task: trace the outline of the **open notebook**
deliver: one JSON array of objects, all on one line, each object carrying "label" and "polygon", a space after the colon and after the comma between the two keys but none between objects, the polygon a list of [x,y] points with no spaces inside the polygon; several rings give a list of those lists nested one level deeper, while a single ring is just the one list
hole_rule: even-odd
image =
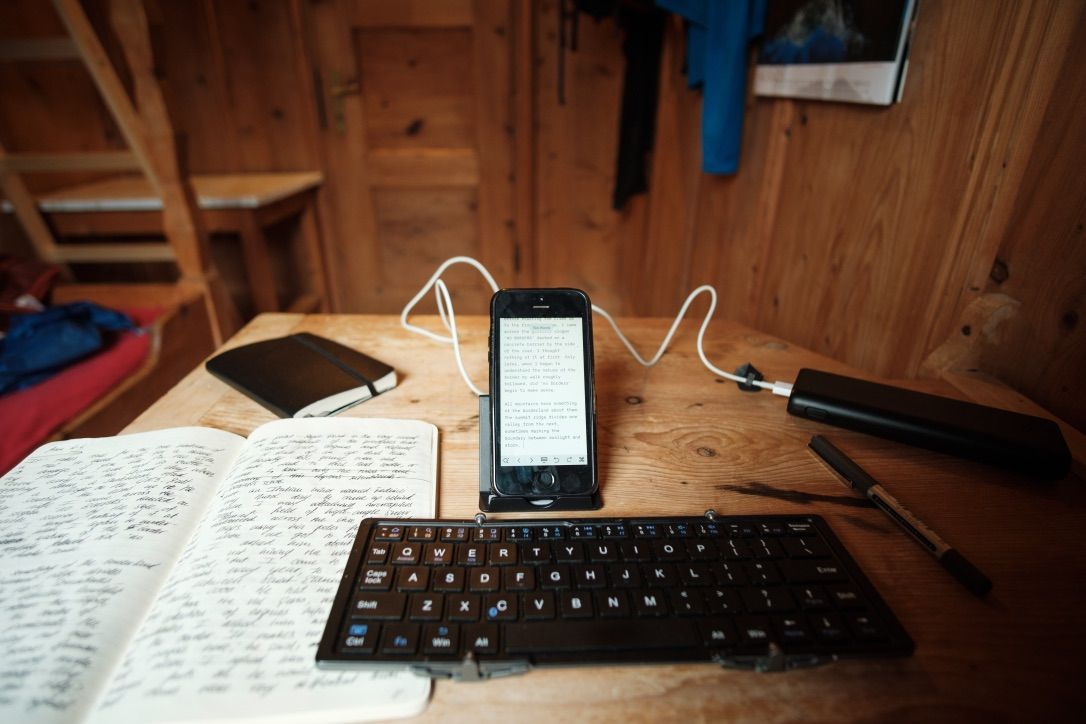
[{"label": "open notebook", "polygon": [[247,440],[227,432],[193,427],[107,438],[65,441],[43,446],[0,481],[0,722],[333,721],[395,717],[420,712],[429,697],[429,681],[412,675],[319,671],[313,661],[327,612],[360,520],[365,517],[434,517],[438,434],[433,424],[403,420],[338,418],[274,421],[255,430]]}]

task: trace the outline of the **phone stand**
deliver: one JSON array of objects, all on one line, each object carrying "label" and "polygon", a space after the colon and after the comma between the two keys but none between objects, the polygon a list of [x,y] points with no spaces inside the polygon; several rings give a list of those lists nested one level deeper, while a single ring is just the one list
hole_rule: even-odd
[{"label": "phone stand", "polygon": [[526,512],[588,510],[600,509],[603,505],[602,498],[598,490],[590,495],[578,495],[562,494],[545,499],[503,494],[494,485],[492,464],[492,450],[493,440],[490,421],[490,397],[482,394],[479,398],[479,509],[485,512]]}]

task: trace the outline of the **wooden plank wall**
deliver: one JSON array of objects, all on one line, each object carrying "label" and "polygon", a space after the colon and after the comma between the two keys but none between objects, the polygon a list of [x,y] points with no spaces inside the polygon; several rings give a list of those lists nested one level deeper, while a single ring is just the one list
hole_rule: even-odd
[{"label": "wooden plank wall", "polygon": [[[1086,6],[1074,0],[1011,2],[924,0],[903,102],[890,108],[751,98],[748,103],[740,173],[732,178],[696,174],[700,114],[697,97],[682,86],[680,25],[671,26],[665,51],[653,179],[646,233],[625,237],[626,253],[638,261],[636,280],[625,284],[626,312],[669,315],[694,285],[711,282],[720,292],[723,314],[887,378],[936,374],[940,369],[977,369],[1000,377],[1080,427],[1086,427],[1086,339],[1079,321],[1086,292],[1086,250],[1082,235],[1086,196],[1081,169],[1086,156],[1083,43]],[[573,228],[571,247],[588,235]]]},{"label": "wooden plank wall", "polygon": [[[558,1],[534,0],[529,14],[513,2],[518,39],[530,32],[534,42],[528,65],[498,70],[512,76],[518,116],[516,154],[519,163],[506,188],[486,191],[516,199],[512,273],[506,283],[581,286],[598,302],[617,314],[671,315],[695,284],[712,283],[721,295],[720,315],[739,320],[884,377],[911,377],[951,369],[979,369],[997,375],[1076,425],[1086,429],[1086,340],[1081,319],[1086,287],[1086,245],[1083,241],[1086,145],[1086,4],[1077,0],[923,0],[903,103],[887,108],[749,97],[740,173],[732,178],[700,173],[700,98],[684,83],[681,23],[670,23],[665,45],[650,193],[633,199],[620,213],[610,208],[623,68],[621,31],[609,20],[580,19],[577,51],[565,54],[565,106],[558,103]],[[186,138],[193,171],[266,171],[330,168],[321,140],[313,70],[299,63],[297,27],[331,0],[265,0],[231,3],[149,0],[148,5],[175,123]],[[0,137],[22,150],[98,149],[119,147],[116,131],[77,69],[48,64],[29,69],[0,65]],[[340,311],[396,311],[404,291],[430,274],[413,253],[401,266],[412,275],[381,296],[341,283],[336,302]],[[0,36],[14,24],[48,36],[40,2],[14,0],[0,4]],[[390,203],[394,230],[439,233],[421,222],[437,211],[419,208],[423,194],[406,206]],[[360,61],[375,69],[393,36],[372,32]],[[404,241],[374,225],[376,253],[395,259]],[[358,242],[327,224],[329,258]],[[416,3],[419,13],[434,13],[442,4]],[[365,2],[368,16],[380,16],[381,3]],[[380,114],[367,119],[372,134],[380,132]]]}]

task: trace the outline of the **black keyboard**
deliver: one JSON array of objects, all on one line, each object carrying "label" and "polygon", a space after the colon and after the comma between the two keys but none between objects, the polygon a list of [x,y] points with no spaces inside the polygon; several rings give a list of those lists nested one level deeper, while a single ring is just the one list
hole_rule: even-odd
[{"label": "black keyboard", "polygon": [[810,666],[846,657],[908,655],[914,648],[910,638],[824,521],[818,516],[716,516],[710,513],[700,518],[596,518],[522,521],[368,520],[362,521],[318,650],[319,666],[409,669],[432,677],[482,678],[526,671],[532,666],[707,661],[727,666],[771,670]]}]

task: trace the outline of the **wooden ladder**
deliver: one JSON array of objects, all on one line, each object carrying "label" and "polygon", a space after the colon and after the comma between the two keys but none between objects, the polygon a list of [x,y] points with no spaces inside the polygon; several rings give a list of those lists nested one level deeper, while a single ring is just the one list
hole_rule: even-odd
[{"label": "wooden ladder", "polygon": [[[131,291],[132,304],[143,305],[153,301],[179,303],[197,296],[204,300],[216,347],[240,326],[240,317],[211,259],[208,234],[202,224],[195,196],[186,174],[160,86],[156,80],[147,20],[141,0],[111,0],[109,21],[123,51],[133,85],[132,99],[78,0],[52,0],[67,33],[65,37],[0,42],[0,61],[73,60],[82,61],[126,142],[129,150],[96,152],[35,154],[7,152],[0,144],[0,186],[40,259],[60,265],[70,279],[67,264],[172,261],[178,266],[179,280],[171,285],[110,284],[106,285],[79,285],[93,299],[96,286],[115,304]],[[164,243],[60,243],[54,236],[21,174],[66,171],[133,171],[141,172],[161,199]]]}]

